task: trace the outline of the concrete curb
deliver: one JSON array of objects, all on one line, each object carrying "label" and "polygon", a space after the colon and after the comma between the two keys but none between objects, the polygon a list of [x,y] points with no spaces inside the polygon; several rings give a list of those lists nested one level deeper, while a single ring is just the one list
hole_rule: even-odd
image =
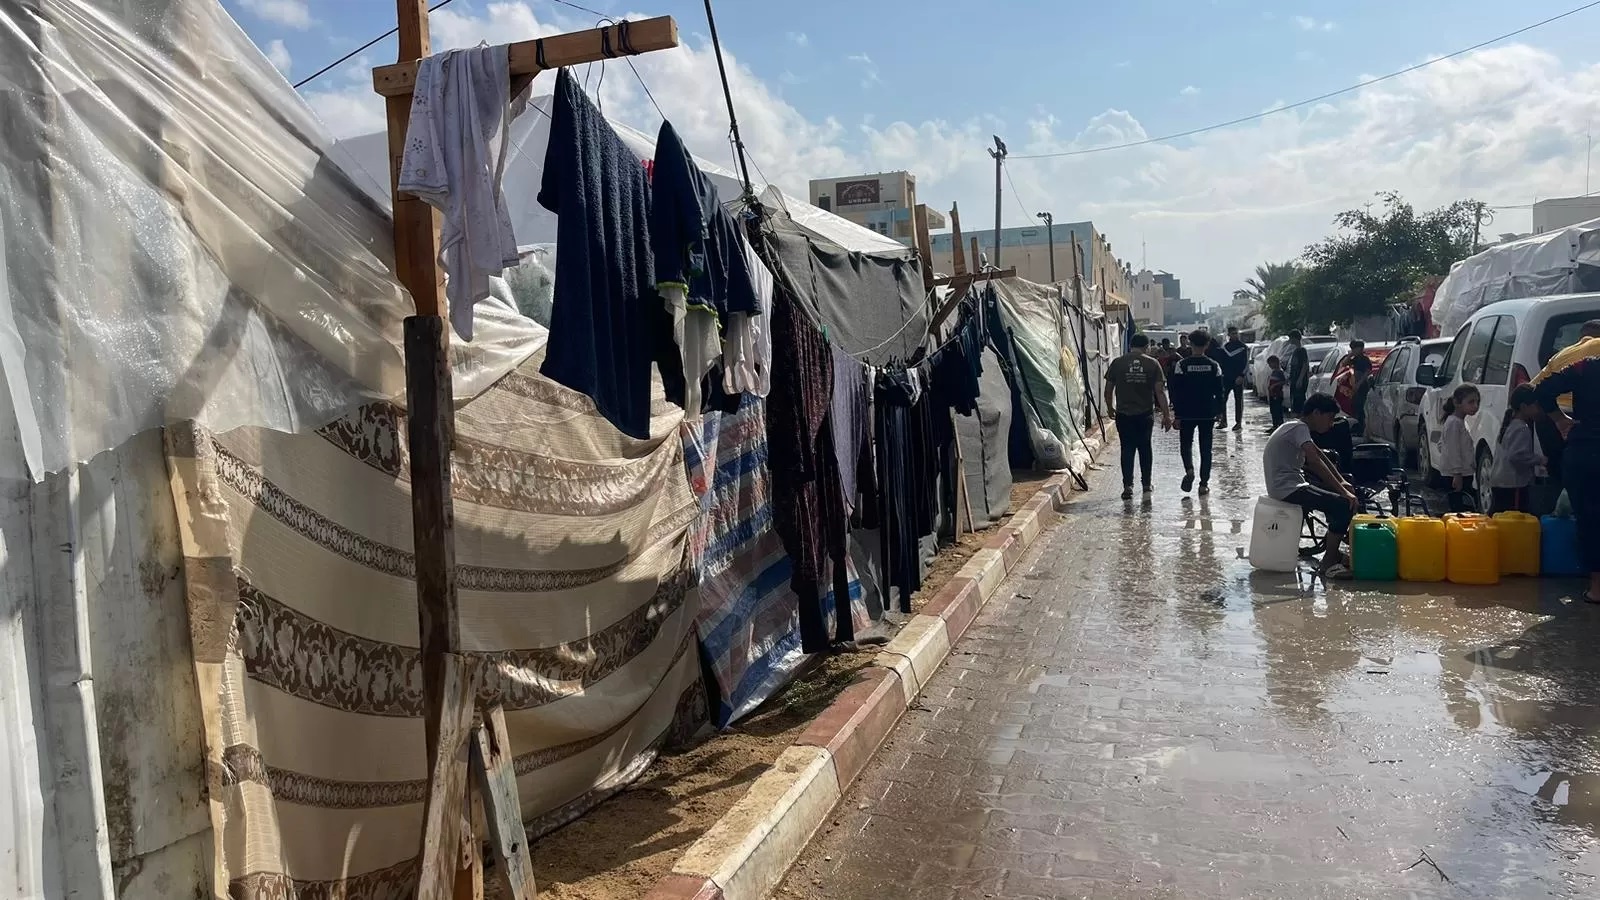
[{"label": "concrete curb", "polygon": [[[777,886],[897,722],[1034,540],[1052,523],[1067,502],[1070,475],[1063,473],[1049,479],[925,605],[922,612],[912,616],[867,669],[826,708],[769,771],[759,776],[742,799],[685,852],[669,876],[654,887],[645,900],[762,900]],[[1090,443],[1092,454],[1102,444],[1097,440]]]}]

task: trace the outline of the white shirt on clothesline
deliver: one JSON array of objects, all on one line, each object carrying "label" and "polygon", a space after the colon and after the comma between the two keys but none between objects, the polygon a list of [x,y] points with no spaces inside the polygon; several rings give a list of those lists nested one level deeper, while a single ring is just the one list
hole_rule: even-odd
[{"label": "white shirt on clothesline", "polygon": [[418,67],[398,187],[441,211],[440,260],[448,277],[446,292],[452,325],[464,341],[472,338],[473,305],[489,296],[489,278],[518,263],[517,244],[501,187],[507,144],[507,127],[525,108],[529,90],[510,98],[508,47],[481,45],[477,48],[451,51],[423,59]]}]

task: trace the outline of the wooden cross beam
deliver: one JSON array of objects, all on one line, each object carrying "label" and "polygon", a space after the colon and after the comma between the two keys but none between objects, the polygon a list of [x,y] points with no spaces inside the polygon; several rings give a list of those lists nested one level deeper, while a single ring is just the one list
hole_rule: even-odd
[{"label": "wooden cross beam", "polygon": [[[417,313],[404,321],[404,334],[419,638],[423,666],[425,735],[430,785],[419,900],[482,898],[482,868],[477,839],[471,833],[471,811],[479,801],[462,760],[485,758],[485,752],[468,753],[466,724],[481,718],[503,731],[503,723],[472,706],[476,701],[464,675],[474,669],[462,652],[455,570],[450,456],[454,437],[454,415],[443,274],[438,267],[439,221],[436,211],[416,197],[397,191],[417,70],[430,51],[428,0],[397,0],[398,62],[373,70],[373,85],[386,102],[397,277],[413,298]],[[541,71],[679,46],[676,22],[667,16],[509,44],[511,91],[519,92]],[[510,851],[521,857],[506,868],[524,878],[512,878],[508,896],[515,900],[532,897],[532,878],[526,867],[526,846],[508,825],[519,821],[513,781],[497,768],[482,780],[491,812],[500,816],[491,830],[503,855]],[[501,756],[509,752],[502,735],[495,747]],[[465,842],[451,839],[465,827]]]}]

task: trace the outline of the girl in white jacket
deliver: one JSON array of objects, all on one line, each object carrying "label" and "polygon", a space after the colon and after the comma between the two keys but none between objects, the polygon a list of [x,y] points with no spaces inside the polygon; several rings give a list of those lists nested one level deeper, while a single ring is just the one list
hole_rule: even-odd
[{"label": "girl in white jacket", "polygon": [[1443,410],[1446,415],[1436,466],[1441,475],[1450,480],[1450,491],[1447,498],[1451,513],[1473,512],[1477,506],[1472,496],[1475,465],[1473,442],[1465,424],[1465,418],[1478,413],[1481,397],[1476,385],[1464,384],[1456,387],[1451,399],[1444,404]]}]

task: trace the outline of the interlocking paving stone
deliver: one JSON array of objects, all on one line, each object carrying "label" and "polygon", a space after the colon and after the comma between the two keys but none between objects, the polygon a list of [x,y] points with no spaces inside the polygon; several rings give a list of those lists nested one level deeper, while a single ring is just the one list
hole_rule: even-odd
[{"label": "interlocking paving stone", "polygon": [[1119,500],[1115,449],[1102,456],[1111,466],[1090,475],[1093,493],[1076,498],[981,612],[774,896],[836,900],[996,898],[1491,898],[1600,897],[1600,611],[1581,605],[1576,581],[1516,579],[1495,587],[1348,583],[1329,587],[1304,575],[1255,574],[1242,559],[1254,497],[1260,493],[1260,411],[1244,435],[1219,434],[1211,497],[1182,496],[1175,434],[1157,434],[1157,492],[1148,502]]}]

